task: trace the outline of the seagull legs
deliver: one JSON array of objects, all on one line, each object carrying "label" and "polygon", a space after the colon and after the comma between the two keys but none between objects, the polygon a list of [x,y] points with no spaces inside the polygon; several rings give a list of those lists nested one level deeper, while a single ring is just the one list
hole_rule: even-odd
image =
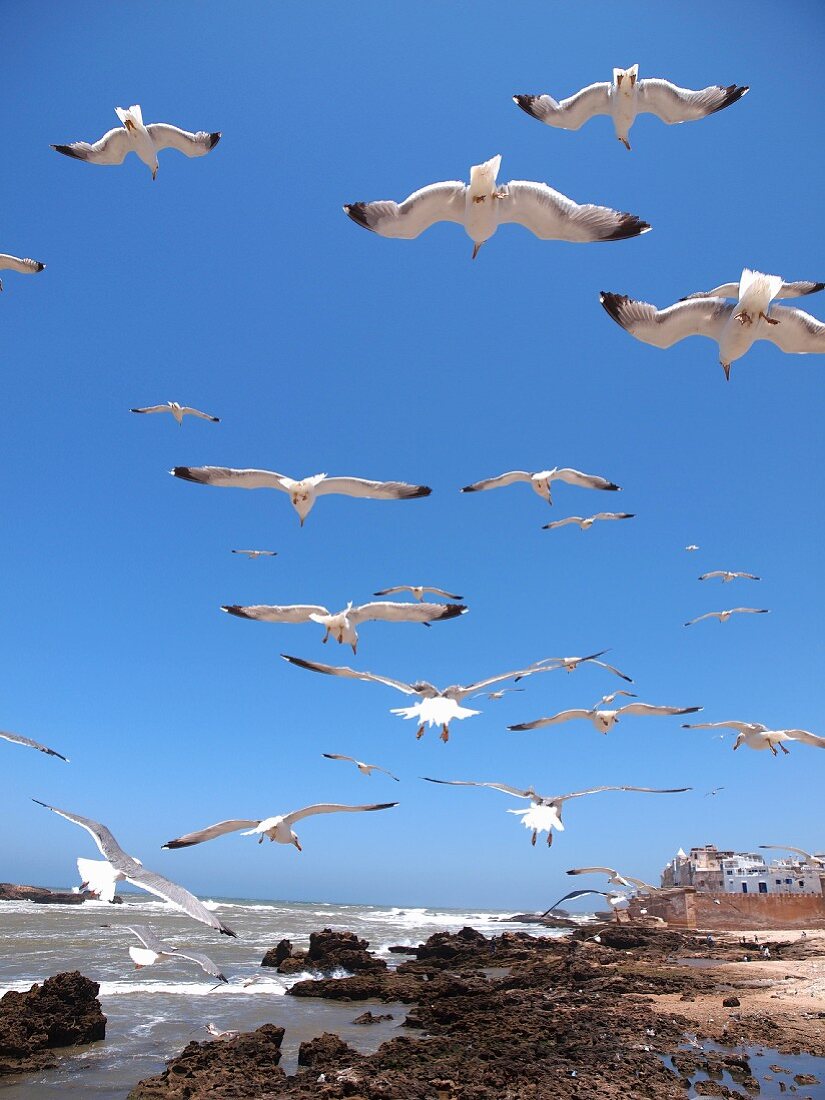
[{"label": "seagull legs", "polygon": [[775,325],[779,324],[779,320],[768,316],[764,312],[760,312],[759,317],[767,323],[771,325]]},{"label": "seagull legs", "polygon": [[532,833],[531,842],[531,846],[535,847],[537,839],[537,832],[535,829]]},{"label": "seagull legs", "polygon": [[782,751],[783,753],[787,755],[789,754],[789,750],[780,742],[779,744],[778,742],[778,746]]},{"label": "seagull legs", "polygon": [[419,740],[423,737],[425,729],[424,723],[418,727],[416,734],[416,739]]},{"label": "seagull legs", "polygon": [[445,743],[449,740],[449,727],[447,723],[442,726],[442,731],[440,735],[440,739]]}]

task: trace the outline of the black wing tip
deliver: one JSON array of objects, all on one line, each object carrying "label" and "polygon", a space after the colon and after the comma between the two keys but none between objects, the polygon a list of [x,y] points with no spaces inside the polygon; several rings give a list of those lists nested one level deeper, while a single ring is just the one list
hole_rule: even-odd
[{"label": "black wing tip", "polygon": [[54,756],[68,763],[69,759],[62,754],[52,749],[48,748],[45,750],[48,755]]},{"label": "black wing tip", "polygon": [[621,486],[614,483],[610,483],[605,486],[603,491],[622,491]]},{"label": "black wing tip", "polygon": [[725,93],[722,101],[709,113],[717,113],[741,99],[749,90],[749,86],[743,86],[731,85],[719,89]]},{"label": "black wing tip", "polygon": [[33,261],[35,265],[35,272],[38,273],[44,270],[46,266],[45,264],[39,261]]},{"label": "black wing tip", "polygon": [[192,842],[177,840],[172,840],[161,846],[162,850],[166,849],[173,850],[191,846]]},{"label": "black wing tip", "polygon": [[422,485],[420,486],[413,486],[409,492],[405,493],[405,498],[410,499],[425,497],[431,495],[432,491],[431,487]]},{"label": "black wing tip", "polygon": [[368,811],[372,811],[383,810],[388,808],[392,808],[398,805],[398,802],[391,802],[389,803],[372,805],[368,807]]},{"label": "black wing tip", "polygon": [[825,282],[817,282],[812,284],[809,290],[805,291],[805,294],[809,294],[821,291],[821,290],[825,289]]},{"label": "black wing tip", "polygon": [[38,799],[32,797],[32,801],[44,807],[44,808],[53,809],[50,805],[45,803]]},{"label": "black wing tip", "polygon": [[612,232],[599,239],[607,241],[624,239],[634,237],[650,231],[652,227],[650,224],[633,214],[623,212],[619,214],[620,220]]},{"label": "black wing tip", "polygon": [[225,612],[238,617],[249,618],[249,616],[241,605],[221,605],[221,610]]},{"label": "black wing tip", "polygon": [[221,973],[218,974],[214,976],[219,980],[219,981],[224,983],[228,983],[228,978],[227,980],[226,976]]},{"label": "black wing tip", "polygon": [[373,228],[370,224],[366,214],[368,204],[364,202],[357,202],[344,205],[343,209],[349,218],[362,227],[373,232]]},{"label": "black wing tip", "polygon": [[227,926],[223,924],[220,924],[218,929],[221,934],[234,938],[237,938],[237,933]]},{"label": "black wing tip", "polygon": [[515,104],[531,117],[538,119],[541,117],[535,111],[534,107],[535,103],[540,97],[536,95],[528,94],[517,94],[512,97]]},{"label": "black wing tip", "polygon": [[285,654],[281,654],[281,657],[288,662],[303,668],[313,671],[326,671],[323,669],[319,668],[313,663],[301,658]]},{"label": "black wing tip", "polygon": [[199,477],[195,476],[194,468],[183,466],[175,466],[170,472],[171,475],[181,479],[191,481],[191,482],[202,483]]},{"label": "black wing tip", "polygon": [[219,131],[217,132],[213,132],[208,134],[209,140],[209,150],[213,149],[218,143],[221,139],[223,133]]},{"label": "black wing tip", "polygon": [[459,491],[463,493],[469,493],[477,491],[476,485],[472,484],[461,488]]},{"label": "black wing tip", "polygon": [[62,145],[54,144],[50,146],[56,151],[62,154],[76,159],[85,160],[85,157],[70,145]]},{"label": "black wing tip", "polygon": [[465,604],[449,603],[442,606],[445,608],[440,614],[438,618],[441,619],[451,619],[460,616],[469,610],[469,609]]},{"label": "black wing tip", "polygon": [[606,311],[616,323],[624,327],[622,316],[623,309],[634,300],[625,295],[611,292],[600,291],[600,302]]}]

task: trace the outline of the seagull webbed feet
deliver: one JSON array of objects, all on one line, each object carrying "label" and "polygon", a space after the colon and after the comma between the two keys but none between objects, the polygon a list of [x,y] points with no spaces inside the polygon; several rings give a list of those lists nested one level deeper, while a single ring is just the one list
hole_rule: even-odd
[{"label": "seagull webbed feet", "polygon": [[535,847],[537,838],[537,832],[538,831],[534,830],[531,837],[531,844],[534,848]]},{"label": "seagull webbed feet", "polygon": [[779,325],[779,320],[775,318],[770,317],[763,312],[760,312],[759,317],[767,323],[771,325]]},{"label": "seagull webbed feet", "polygon": [[419,726],[416,732],[416,739],[419,740],[423,737],[425,730],[424,724]]},{"label": "seagull webbed feet", "polygon": [[442,730],[440,735],[440,739],[446,744],[449,739],[449,726],[445,724],[442,726]]}]

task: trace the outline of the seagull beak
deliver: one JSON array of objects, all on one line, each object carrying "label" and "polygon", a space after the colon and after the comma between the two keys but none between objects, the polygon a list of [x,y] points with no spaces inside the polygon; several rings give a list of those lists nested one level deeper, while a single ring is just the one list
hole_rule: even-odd
[{"label": "seagull beak", "polygon": [[296,847],[299,852],[302,851],[302,847],[297,837],[294,837],[293,842],[294,846]]}]

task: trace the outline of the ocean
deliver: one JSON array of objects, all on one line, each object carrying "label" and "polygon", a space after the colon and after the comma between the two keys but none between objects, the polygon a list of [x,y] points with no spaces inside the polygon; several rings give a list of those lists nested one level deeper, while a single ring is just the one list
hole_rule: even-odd
[{"label": "ocean", "polygon": [[[1,1100],[48,1100],[67,1097],[121,1100],[140,1079],[157,1074],[192,1039],[205,1040],[208,1021],[222,1029],[250,1030],[268,1022],[285,1028],[282,1065],[288,1074],[295,1071],[300,1043],[330,1030],[358,1049],[368,1053],[397,1032],[408,1006],[367,1002],[344,1003],[283,996],[291,985],[310,974],[284,976],[259,966],[265,952],[286,937],[298,948],[307,946],[310,933],[327,927],[352,931],[369,941],[370,948],[393,965],[407,957],[388,953],[390,945],[416,945],[436,931],[455,931],[467,924],[487,935],[512,930],[564,934],[510,922],[507,913],[211,898],[207,903],[238,934],[236,941],[219,935],[165,905],[139,895],[123,894],[122,905],[91,901],[78,906],[41,905],[25,902],[0,902],[0,996],[10,989],[23,991],[57,972],[77,970],[100,985],[99,997],[108,1021],[105,1041],[61,1054],[58,1068],[19,1078],[0,1079]],[[131,923],[148,925],[164,942],[209,954],[230,981],[218,986],[193,964],[168,961],[137,971],[127,951],[139,941],[122,927]],[[393,1020],[365,1026],[351,1023],[364,1010],[393,1014]]]}]

